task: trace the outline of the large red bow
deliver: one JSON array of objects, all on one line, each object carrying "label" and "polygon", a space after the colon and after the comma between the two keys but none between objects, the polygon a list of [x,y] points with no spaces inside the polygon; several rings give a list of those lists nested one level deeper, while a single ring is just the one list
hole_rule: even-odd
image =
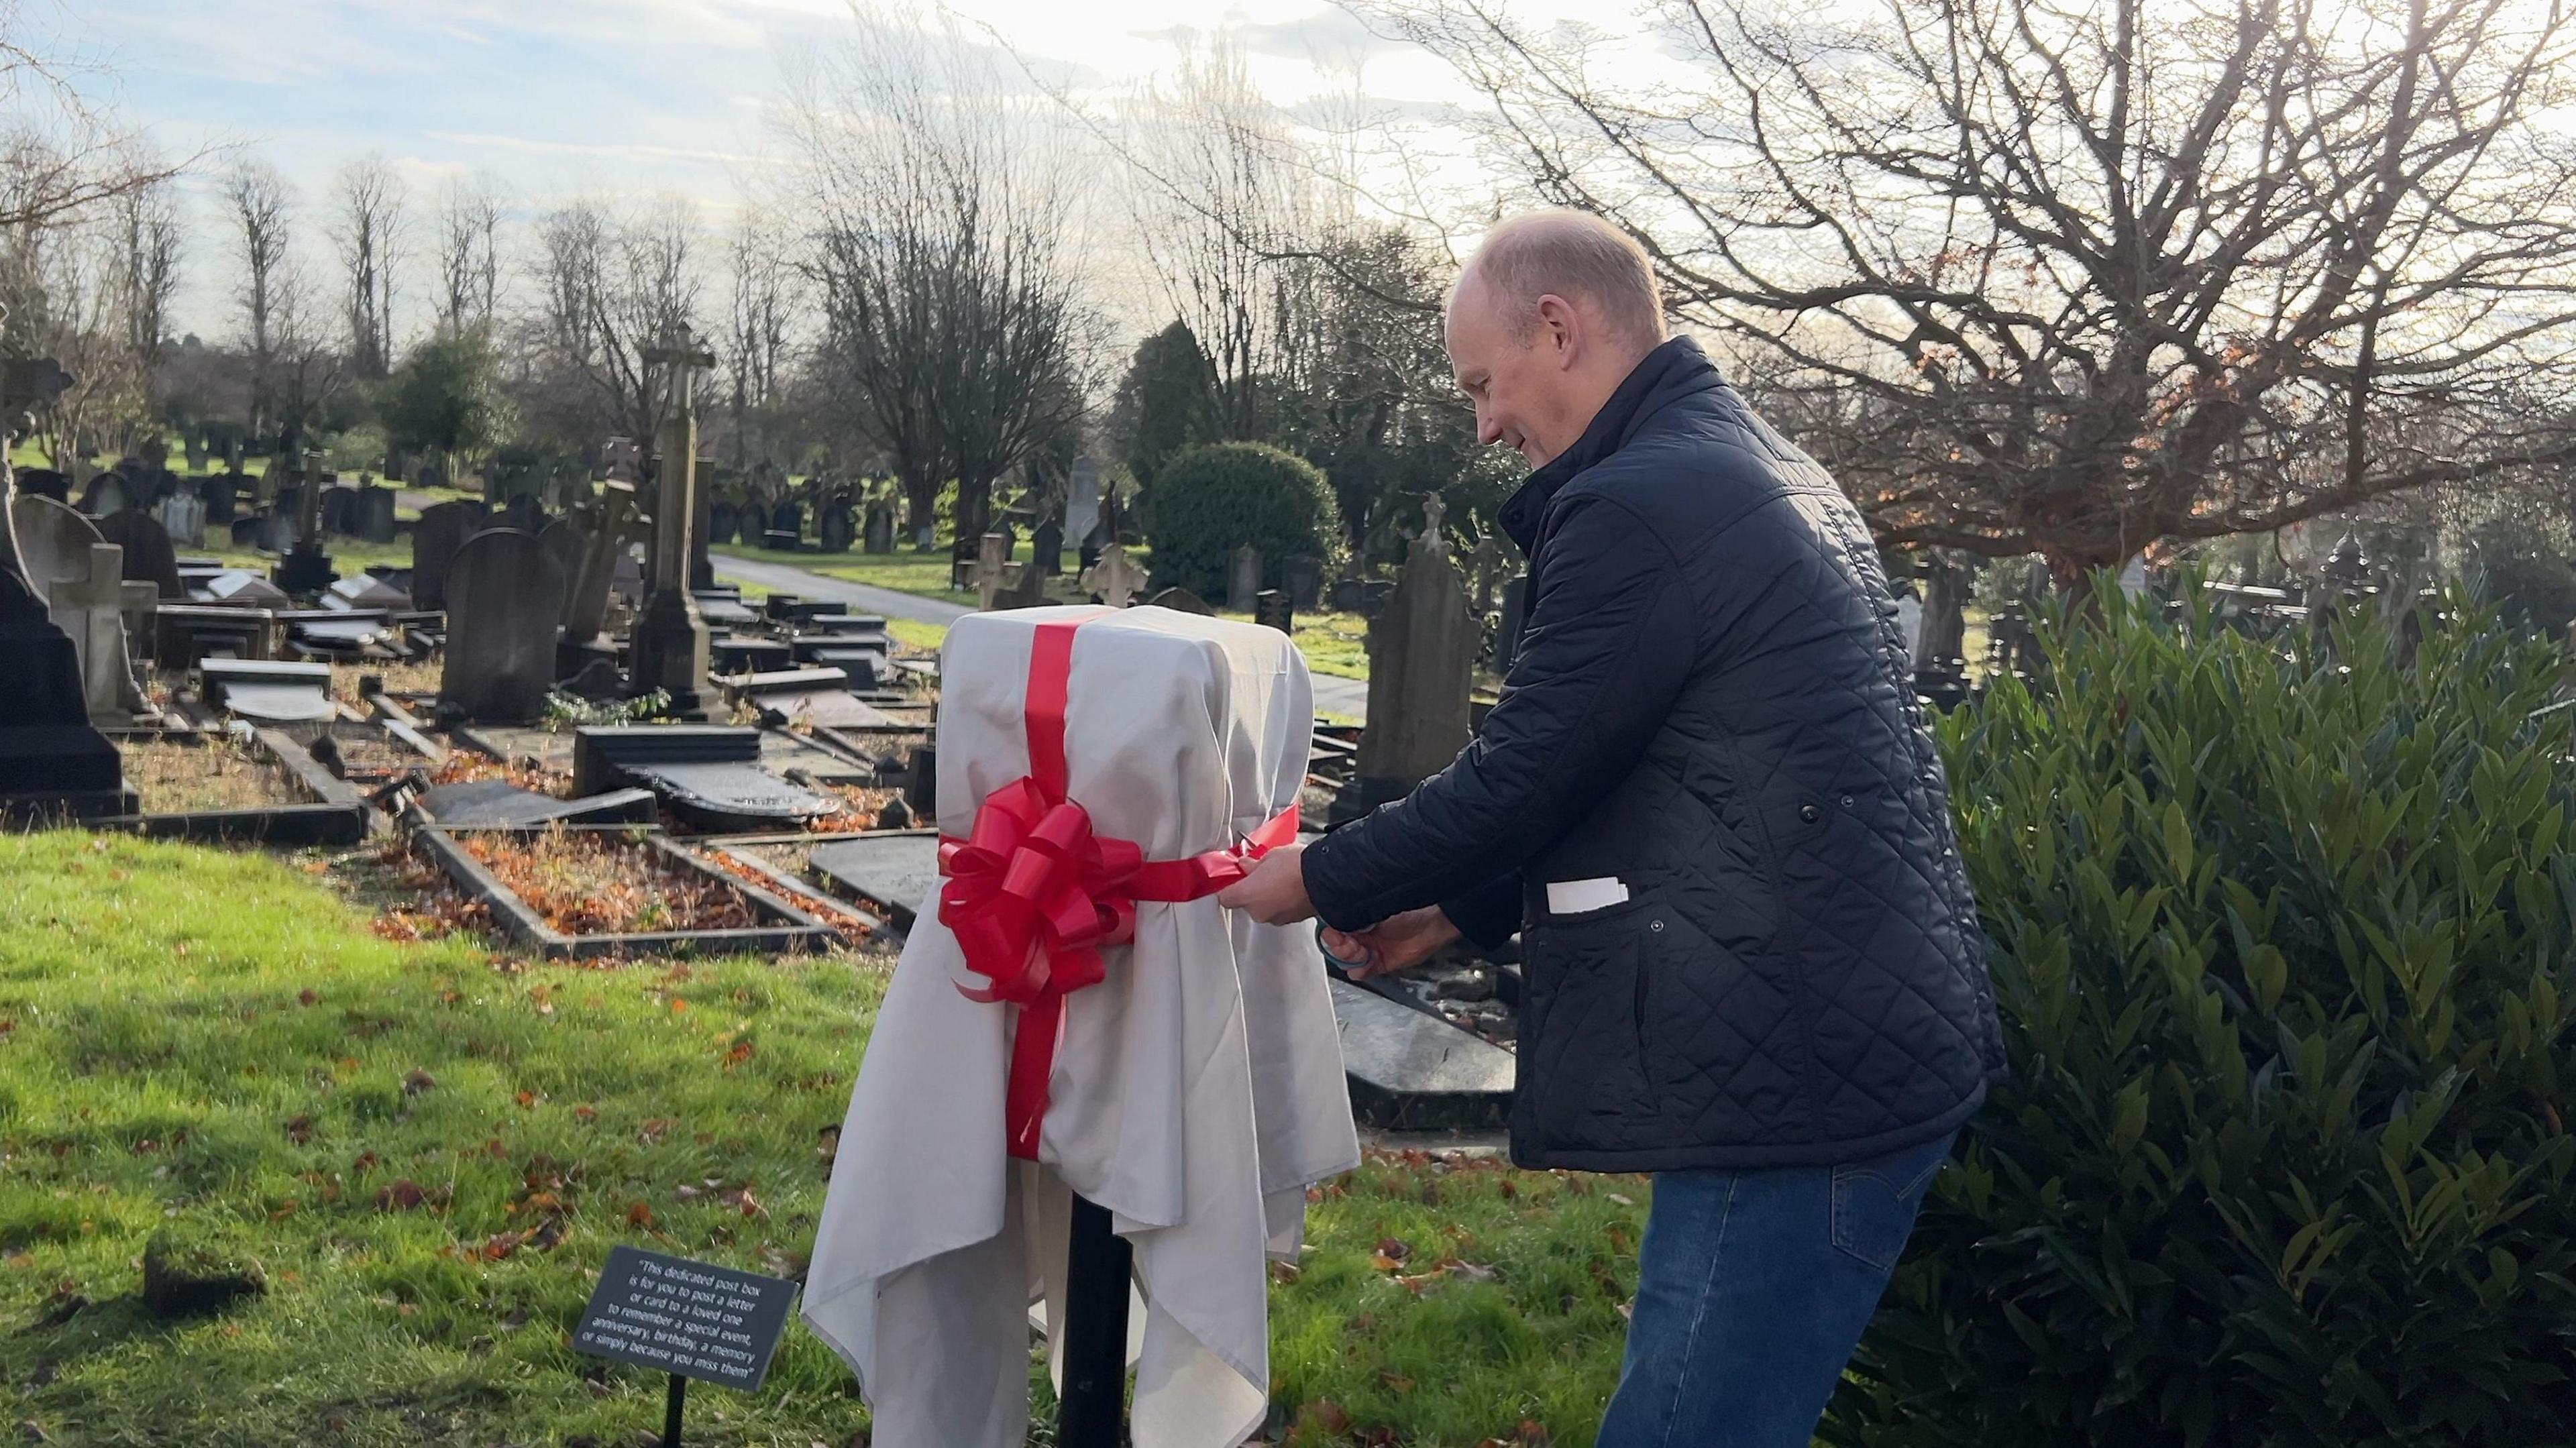
[{"label": "large red bow", "polygon": [[1009,1154],[1035,1160],[1066,996],[1106,978],[1100,949],[1132,941],[1138,901],[1179,902],[1204,898],[1239,880],[1262,853],[1296,838],[1299,814],[1294,803],[1257,829],[1238,850],[1212,850],[1184,860],[1149,862],[1135,843],[1094,834],[1088,812],[1066,798],[1063,736],[1073,633],[1087,618],[1039,624],[1033,648],[1025,709],[1031,773],[989,794],[978,808],[968,838],[941,841],[938,918],[957,936],[967,969],[991,982],[989,988],[958,987],[970,999],[1020,1007],[1006,1098]]}]

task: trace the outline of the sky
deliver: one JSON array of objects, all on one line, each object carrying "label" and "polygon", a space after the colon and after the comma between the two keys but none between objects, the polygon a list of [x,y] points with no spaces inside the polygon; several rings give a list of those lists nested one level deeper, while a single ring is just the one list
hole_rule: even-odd
[{"label": "sky", "polygon": [[[24,0],[17,22],[39,51],[82,66],[81,87],[174,156],[233,146],[271,159],[312,205],[348,159],[382,152],[408,179],[416,212],[428,211],[449,176],[488,171],[505,180],[523,216],[553,197],[594,193],[687,195],[719,226],[779,146],[770,128],[783,77],[803,57],[843,42],[852,26],[844,0]],[[1264,94],[1286,106],[1346,83],[1355,58],[1370,96],[1419,108],[1465,101],[1457,81],[1429,54],[1377,39],[1339,9],[1310,0],[1249,0],[1220,10],[1179,0],[958,0],[951,8],[1031,62],[1065,77],[1075,96],[1108,98],[1175,64],[1177,31],[1223,27],[1238,36]],[[211,173],[189,182],[200,237],[174,311],[179,330],[225,334],[230,260],[215,221]]]}]

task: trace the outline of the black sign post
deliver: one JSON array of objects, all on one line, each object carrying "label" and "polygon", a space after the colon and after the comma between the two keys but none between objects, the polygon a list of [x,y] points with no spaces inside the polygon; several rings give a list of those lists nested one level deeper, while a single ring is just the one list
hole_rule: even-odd
[{"label": "black sign post", "polygon": [[1072,1197],[1067,1268],[1061,1398],[1058,1403],[1058,1448],[1117,1448],[1124,1438],[1125,1376],[1132,1246],[1114,1232],[1111,1211],[1077,1194]]},{"label": "black sign post", "polygon": [[696,1378],[747,1392],[758,1389],[781,1336],[797,1286],[792,1281],[620,1245],[614,1248],[573,1335],[575,1350],[669,1373],[663,1448],[680,1448],[686,1380]]}]

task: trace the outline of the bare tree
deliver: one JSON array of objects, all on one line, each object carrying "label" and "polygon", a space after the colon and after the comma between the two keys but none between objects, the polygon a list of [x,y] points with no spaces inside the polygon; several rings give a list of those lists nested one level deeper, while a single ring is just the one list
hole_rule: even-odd
[{"label": "bare tree", "polygon": [[180,215],[172,181],[164,181],[127,189],[112,200],[111,207],[120,253],[115,277],[122,294],[119,309],[127,329],[128,345],[147,377],[157,373],[163,359],[169,306],[177,291],[182,243]]},{"label": "bare tree", "polygon": [[1165,304],[1187,326],[1206,356],[1207,409],[1224,438],[1253,439],[1265,436],[1258,379],[1278,366],[1280,288],[1294,284],[1277,269],[1282,254],[1298,251],[1317,228],[1309,174],[1276,109],[1253,84],[1241,46],[1222,33],[1186,46],[1172,87],[1150,91],[1118,146],[1138,184],[1135,231],[1157,275]]},{"label": "bare tree", "polygon": [[579,200],[557,207],[539,222],[534,268],[542,297],[536,315],[535,353],[549,375],[552,405],[539,408],[566,443],[594,449],[608,432],[648,440],[660,419],[661,390],[651,386],[641,354],[682,324],[698,329],[703,280],[695,254],[700,226],[694,208],[682,200],[666,201],[630,217],[599,201]]},{"label": "bare tree", "polygon": [[498,310],[500,287],[499,238],[508,198],[504,183],[486,172],[470,178],[451,178],[445,190],[437,223],[437,261],[441,286],[438,321],[449,332],[492,322]]},{"label": "bare tree", "polygon": [[130,450],[149,415],[149,378],[132,343],[119,228],[105,207],[92,207],[76,221],[60,214],[43,223],[23,223],[0,234],[0,299],[5,299],[5,331],[0,343],[11,355],[53,357],[72,375],[73,384],[37,413],[35,437],[58,468],[102,451]]},{"label": "bare tree", "polygon": [[332,231],[337,246],[345,287],[345,304],[352,367],[360,378],[379,379],[389,374],[393,347],[392,314],[395,272],[404,228],[405,187],[384,157],[376,154],[344,165],[336,179],[338,209]]},{"label": "bare tree", "polygon": [[241,265],[240,284],[236,292],[250,370],[250,433],[263,436],[271,417],[273,371],[279,351],[279,316],[289,255],[288,225],[292,201],[288,185],[272,165],[263,160],[242,160],[229,171],[223,183],[223,200],[231,215]]},{"label": "bare tree", "polygon": [[905,490],[911,527],[927,527],[943,482],[957,482],[956,544],[968,548],[990,523],[992,486],[1037,445],[1066,427],[1084,406],[1088,388],[1046,385],[1078,359],[1084,336],[1068,239],[1074,166],[1014,105],[990,54],[963,37],[952,19],[931,26],[906,13],[860,10],[857,36],[808,76],[789,124],[801,163],[799,208],[817,227],[807,265],[822,294],[826,352],[848,381],[842,394],[882,445]]},{"label": "bare tree", "polygon": [[173,164],[158,159],[138,137],[82,95],[65,67],[37,52],[19,0],[0,0],[0,232],[72,220],[101,204],[135,190],[175,179],[204,155],[203,151]]},{"label": "bare tree", "polygon": [[1678,314],[1723,339],[1784,394],[1829,394],[1807,411],[1831,425],[1802,435],[1837,470],[1887,544],[2045,555],[2062,582],[2163,541],[2267,530],[2399,489],[2512,477],[2576,459],[2565,411],[2576,353],[2576,157],[2549,121],[2576,88],[2576,11],[2500,0],[2112,0],[2072,10],[2043,0],[1881,0],[1862,15],[1812,11],[1777,20],[1741,0],[1657,0],[1647,41],[1664,57],[1653,83],[1598,54],[1598,33],[1537,29],[1477,0],[1359,0],[1364,16],[1441,54],[1492,103],[1491,138],[1543,197],[1610,216],[1650,248]]},{"label": "bare tree", "polygon": [[755,453],[767,457],[772,440],[765,425],[782,396],[784,369],[788,361],[796,273],[774,220],[755,210],[746,211],[727,249],[730,274],[728,333],[723,360],[727,380],[736,466],[748,466]]}]

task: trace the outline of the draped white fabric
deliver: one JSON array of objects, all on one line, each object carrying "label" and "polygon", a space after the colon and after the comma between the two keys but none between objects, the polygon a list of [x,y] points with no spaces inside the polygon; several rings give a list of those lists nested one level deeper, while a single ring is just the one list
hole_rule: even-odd
[{"label": "draped white fabric", "polygon": [[[1326,979],[1310,930],[1259,925],[1208,900],[1138,905],[1135,943],[1106,951],[1107,980],[1069,996],[1036,1163],[1005,1157],[1004,1099],[1013,1009],[966,999],[956,986],[976,983],[930,898],[905,948],[857,1077],[807,1279],[803,1316],[859,1373],[880,1448],[1020,1448],[1026,1431],[1027,1305],[1059,1306],[1071,1191],[1104,1205],[1131,1244],[1146,1317],[1131,1426],[1137,1448],[1235,1448],[1262,1422],[1268,1386],[1264,1257],[1296,1252],[1307,1185],[1354,1167],[1358,1154]],[[962,838],[983,796],[1028,772],[1024,709],[1031,646],[1038,624],[1086,617],[1073,642],[1066,738],[1068,796],[1091,814],[1096,833],[1135,841],[1156,861],[1227,847],[1296,799],[1305,772],[1313,709],[1304,660],[1278,631],[1149,607],[1115,611],[1047,609],[971,614],[953,625],[943,654],[938,793],[942,833]]]}]

